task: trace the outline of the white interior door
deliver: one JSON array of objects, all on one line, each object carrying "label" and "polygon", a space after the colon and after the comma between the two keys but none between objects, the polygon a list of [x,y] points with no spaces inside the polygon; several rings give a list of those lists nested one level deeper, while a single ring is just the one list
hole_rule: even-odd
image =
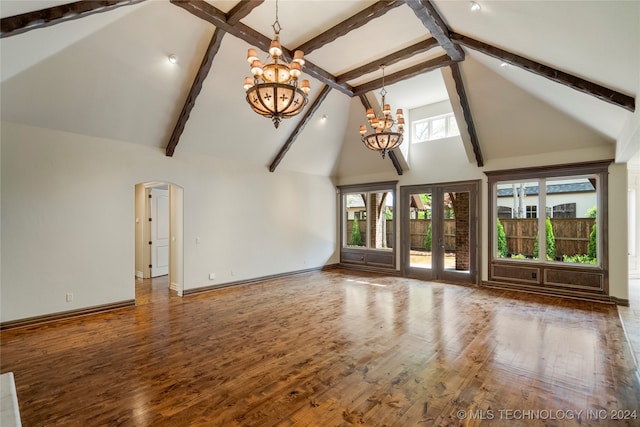
[{"label": "white interior door", "polygon": [[167,189],[151,188],[151,210],[150,214],[151,224],[151,276],[156,277],[168,274],[169,256],[169,195]]}]

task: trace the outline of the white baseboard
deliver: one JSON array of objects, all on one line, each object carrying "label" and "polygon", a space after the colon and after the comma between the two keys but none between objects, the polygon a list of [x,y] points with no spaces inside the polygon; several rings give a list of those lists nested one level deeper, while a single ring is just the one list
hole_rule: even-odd
[{"label": "white baseboard", "polygon": [[181,285],[174,282],[171,282],[170,285],[170,289],[174,291],[179,295],[177,296],[183,296],[183,290]]}]

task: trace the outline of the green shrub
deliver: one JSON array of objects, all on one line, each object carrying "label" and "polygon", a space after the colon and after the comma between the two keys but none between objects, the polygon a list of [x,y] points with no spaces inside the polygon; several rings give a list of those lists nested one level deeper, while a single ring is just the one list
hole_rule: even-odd
[{"label": "green shrub", "polygon": [[577,254],[572,256],[563,255],[563,261],[566,262],[572,263],[591,264],[596,264],[597,262],[598,261],[594,258],[587,255],[581,254]]},{"label": "green shrub", "polygon": [[[553,230],[550,218],[546,218],[545,226],[546,230],[546,254],[547,260],[555,260],[555,237],[553,233]],[[539,251],[538,236],[536,236],[534,247],[534,256],[536,259],[539,255]]]},{"label": "green shrub", "polygon": [[361,246],[362,244],[362,237],[359,228],[358,219],[359,218],[355,217],[353,223],[352,232],[350,237],[349,244],[351,246]]},{"label": "green shrub", "polygon": [[526,256],[523,254],[514,254],[510,256],[512,257],[510,258],[515,259],[526,259]]},{"label": "green shrub", "polygon": [[597,239],[596,224],[594,223],[591,230],[589,243],[588,248],[588,255],[589,257],[594,259],[594,261],[597,257]]},{"label": "green shrub", "polygon": [[432,249],[432,231],[431,222],[428,227],[428,228],[425,239],[425,248],[427,251],[431,251]]},{"label": "green shrub", "polygon": [[506,235],[504,229],[504,228],[499,219],[497,219],[497,243],[498,257],[502,258],[507,257],[508,252],[507,245]]}]

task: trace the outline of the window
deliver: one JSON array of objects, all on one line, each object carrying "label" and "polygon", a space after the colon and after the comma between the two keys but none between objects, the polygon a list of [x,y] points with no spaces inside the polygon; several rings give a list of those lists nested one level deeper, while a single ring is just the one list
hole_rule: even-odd
[{"label": "window", "polygon": [[[381,191],[379,192],[369,192],[347,193],[343,195],[344,202],[346,209],[344,213],[346,218],[346,224],[343,242],[344,246],[351,247],[364,247],[383,250],[390,250],[392,246],[390,243],[389,235],[392,229],[388,223],[393,220],[393,191]],[[371,224],[366,223],[369,216],[371,219]],[[369,211],[371,215],[367,215]]]},{"label": "window", "polygon": [[412,136],[412,143],[416,143],[436,140],[459,135],[460,133],[453,113],[449,113],[447,114],[433,117],[426,119],[417,120],[412,122],[413,135]]},{"label": "window", "polygon": [[347,262],[396,268],[394,251],[395,243],[395,193],[396,181],[374,184],[340,186],[342,213],[342,239],[341,262]]},{"label": "window", "polygon": [[497,217],[495,223],[504,230],[504,241],[500,240],[503,233],[498,238],[501,243],[498,249],[498,257],[507,258],[534,258],[535,237],[538,233],[537,207],[539,203],[538,194],[538,181],[522,180],[524,181],[505,181],[496,183],[496,208]]},{"label": "window", "polygon": [[[495,197],[494,217],[495,231],[495,258],[528,259],[545,262],[598,265],[600,257],[598,248],[602,247],[601,237],[597,232],[599,189],[600,174],[589,174],[587,175],[552,176],[527,181],[496,181],[493,185]],[[538,243],[544,237],[544,244]],[[542,210],[544,216],[538,214]]]},{"label": "window", "polygon": [[489,201],[489,235],[488,283],[502,287],[530,290],[610,301],[609,290],[609,262],[607,233],[608,215],[608,174],[611,160],[587,163],[487,172]]},{"label": "window", "polygon": [[526,208],[526,218],[537,218],[537,206],[535,205],[528,205]]}]

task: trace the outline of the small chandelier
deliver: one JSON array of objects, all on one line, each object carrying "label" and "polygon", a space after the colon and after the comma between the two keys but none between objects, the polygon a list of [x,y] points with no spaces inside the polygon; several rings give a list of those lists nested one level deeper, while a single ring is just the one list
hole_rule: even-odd
[{"label": "small chandelier", "polygon": [[[404,121],[402,109],[397,109],[396,114],[396,121],[392,118],[390,105],[385,103],[385,97],[387,93],[384,87],[384,65],[382,65],[382,87],[381,94],[382,116],[376,117],[372,108],[367,109],[366,114],[367,120],[371,128],[375,131],[367,134],[367,129],[365,125],[360,125],[360,130],[361,138],[366,147],[372,150],[381,152],[382,158],[385,158],[386,154],[399,146],[403,142]],[[396,123],[397,132],[390,131]]]},{"label": "small chandelier", "polygon": [[275,36],[270,45],[269,54],[273,62],[264,65],[259,59],[255,48],[248,49],[247,60],[250,65],[253,77],[246,77],[244,81],[244,88],[246,92],[246,100],[255,112],[265,117],[271,118],[277,129],[282,119],[292,117],[300,113],[308,101],[308,94],[310,90],[310,84],[308,80],[302,80],[298,87],[298,78],[301,74],[302,67],[305,63],[303,51],[296,50],[291,64],[287,64],[283,56],[283,51],[279,39],[279,34],[282,29],[278,20],[278,4],[276,0],[276,20],[272,26]]}]

